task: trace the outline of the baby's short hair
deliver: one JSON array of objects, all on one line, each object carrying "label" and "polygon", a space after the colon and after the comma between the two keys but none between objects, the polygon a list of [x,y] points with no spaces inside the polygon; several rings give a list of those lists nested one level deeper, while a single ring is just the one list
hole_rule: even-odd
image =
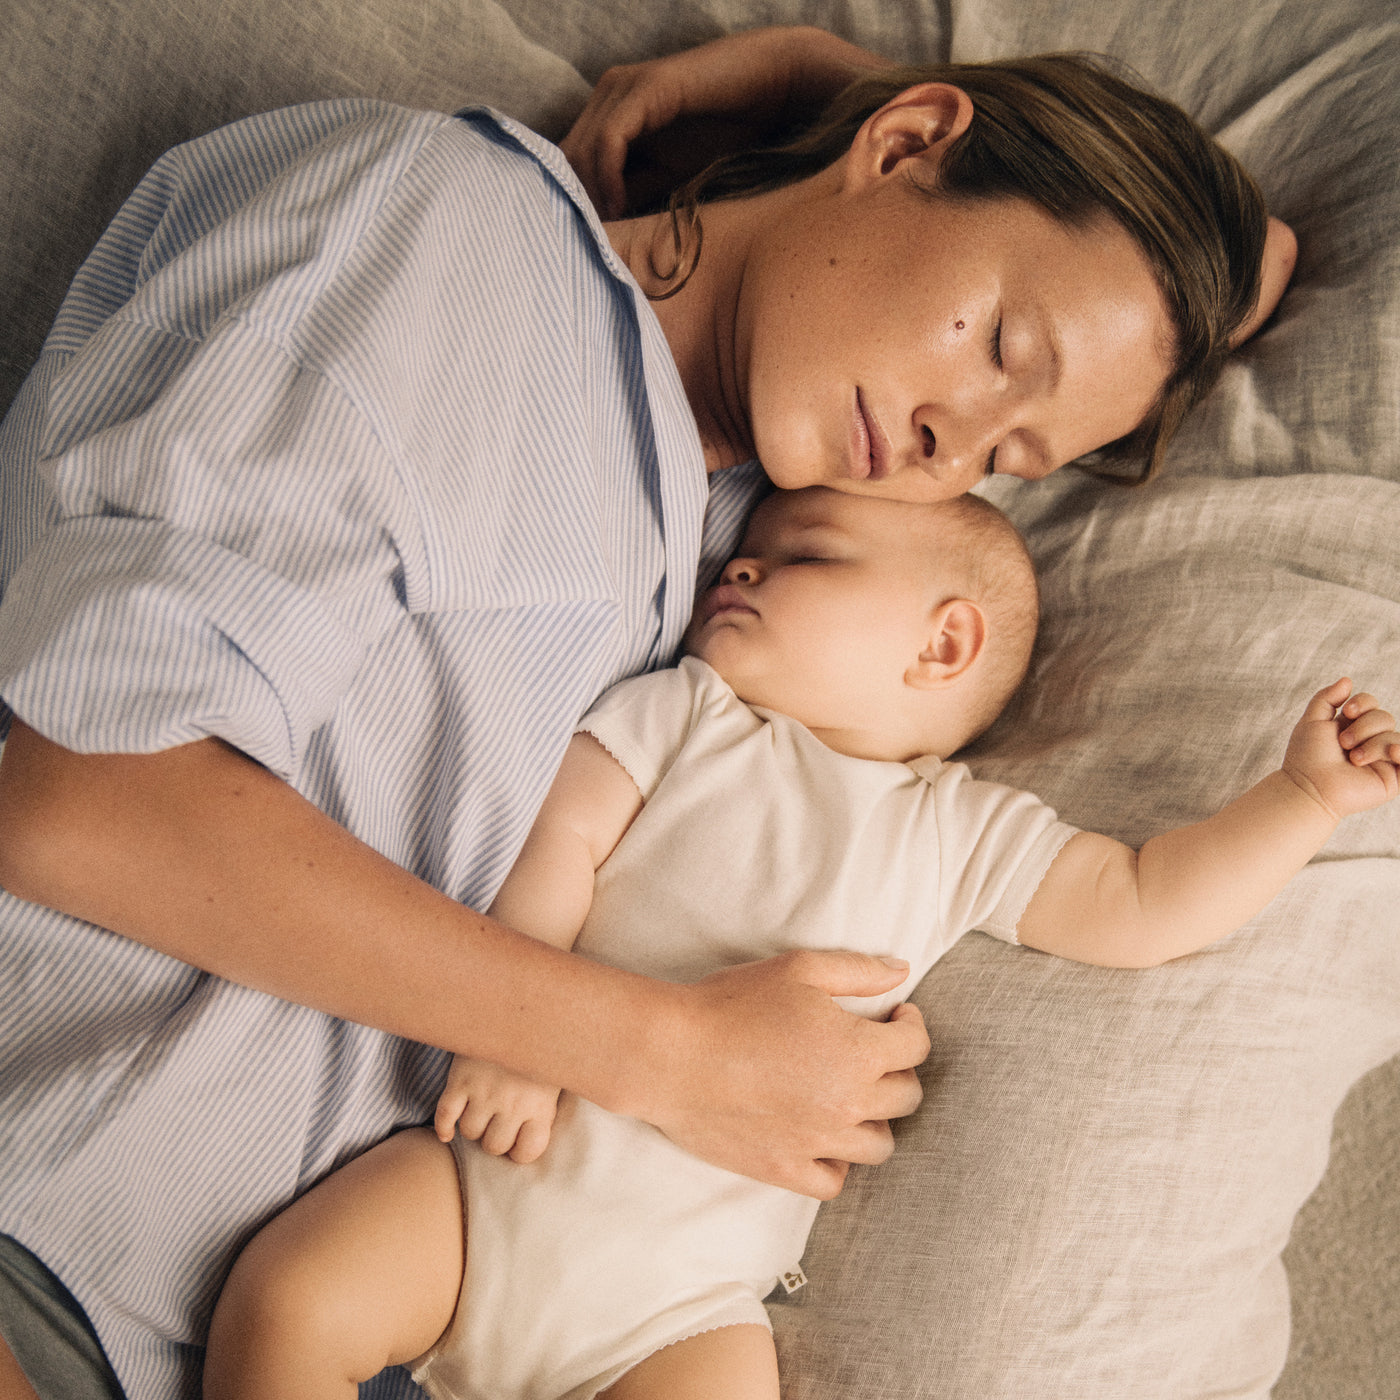
[{"label": "baby's short hair", "polygon": [[933,517],[942,566],[950,568],[963,596],[980,605],[988,620],[988,638],[981,660],[980,689],[971,709],[964,745],[982,733],[998,718],[1027,673],[1039,622],[1040,596],[1033,562],[1021,534],[1001,510],[979,496],[965,495],[937,504]]}]

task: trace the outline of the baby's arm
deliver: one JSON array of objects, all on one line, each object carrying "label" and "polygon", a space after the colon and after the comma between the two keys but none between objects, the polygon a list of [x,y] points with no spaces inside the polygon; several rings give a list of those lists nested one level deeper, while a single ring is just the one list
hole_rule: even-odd
[{"label": "baby's arm", "polygon": [[1370,695],[1349,696],[1351,683],[1343,678],[1314,696],[1293,732],[1282,767],[1211,818],[1152,838],[1138,851],[1103,836],[1080,832],[1064,845],[1024,913],[1017,932],[1021,943],[1079,961],[1117,967],[1150,967],[1203,947],[1239,927],[1260,911],[1321,848],[1343,816],[1382,804],[1400,792],[1400,737],[1393,718]]},{"label": "baby's arm", "polygon": [[[586,734],[575,734],[527,840],[488,913],[498,921],[564,950],[571,949],[591,905],[595,871],[608,857],[643,804],[635,782],[598,741]],[[488,1062],[461,1055],[455,1056],[433,1122],[439,1138],[449,1143],[457,1130],[494,1155],[508,1154],[519,1163],[537,1160],[548,1143],[559,1091]]]}]

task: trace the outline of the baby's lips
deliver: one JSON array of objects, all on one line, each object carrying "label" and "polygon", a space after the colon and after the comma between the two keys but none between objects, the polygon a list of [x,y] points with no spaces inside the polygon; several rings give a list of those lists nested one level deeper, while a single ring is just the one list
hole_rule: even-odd
[{"label": "baby's lips", "polygon": [[742,592],[735,584],[720,584],[708,591],[704,597],[701,608],[701,623],[708,621],[719,612],[729,610],[755,611]]}]

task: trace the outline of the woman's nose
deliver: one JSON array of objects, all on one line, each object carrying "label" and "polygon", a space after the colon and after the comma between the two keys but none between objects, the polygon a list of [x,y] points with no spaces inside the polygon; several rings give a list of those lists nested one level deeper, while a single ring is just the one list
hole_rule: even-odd
[{"label": "woman's nose", "polygon": [[926,471],[931,467],[941,472],[981,474],[1001,441],[1010,433],[1013,427],[1014,404],[983,404],[965,412],[942,405],[925,405],[916,410],[914,418],[919,447]]}]

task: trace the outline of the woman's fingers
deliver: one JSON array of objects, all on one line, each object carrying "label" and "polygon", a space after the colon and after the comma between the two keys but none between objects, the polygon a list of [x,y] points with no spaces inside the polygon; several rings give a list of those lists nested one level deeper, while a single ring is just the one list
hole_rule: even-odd
[{"label": "woman's fingers", "polygon": [[740,1173],[826,1200],[840,1189],[845,1174],[831,1164],[885,1161],[893,1147],[887,1120],[914,1111],[922,1094],[913,1068],[928,1054],[928,1037],[917,1007],[902,1008],[887,1022],[874,1022],[843,1010],[832,998],[889,993],[907,978],[908,967],[863,954],[804,951],[728,969],[674,991],[680,1018],[658,1041],[650,1082],[651,1101],[638,1112],[696,1155]]},{"label": "woman's fingers", "polygon": [[678,152],[663,158],[661,164],[682,180],[724,149],[737,149],[763,141],[772,131],[774,122],[795,107],[819,106],[863,70],[885,66],[888,61],[825,31],[809,26],[761,28],[725,36],[681,53],[607,69],[561,147],[604,219],[623,218],[628,204],[624,170],[632,145],[684,118],[730,117],[737,119],[711,151],[715,132],[702,124],[687,134],[688,144],[698,144],[706,155],[685,170]]},{"label": "woman's fingers", "polygon": [[1238,328],[1231,338],[1231,348],[1236,348],[1254,334],[1275,310],[1287,287],[1296,263],[1298,247],[1296,237],[1290,227],[1278,218],[1271,216],[1268,221],[1265,244],[1262,257],[1259,297],[1254,310],[1245,323]]},{"label": "woman's fingers", "polygon": [[560,145],[604,220],[621,218],[627,206],[624,171],[628,149],[639,136],[666,123],[674,117],[677,97],[664,59],[645,64],[619,66],[604,72],[584,109]]}]

